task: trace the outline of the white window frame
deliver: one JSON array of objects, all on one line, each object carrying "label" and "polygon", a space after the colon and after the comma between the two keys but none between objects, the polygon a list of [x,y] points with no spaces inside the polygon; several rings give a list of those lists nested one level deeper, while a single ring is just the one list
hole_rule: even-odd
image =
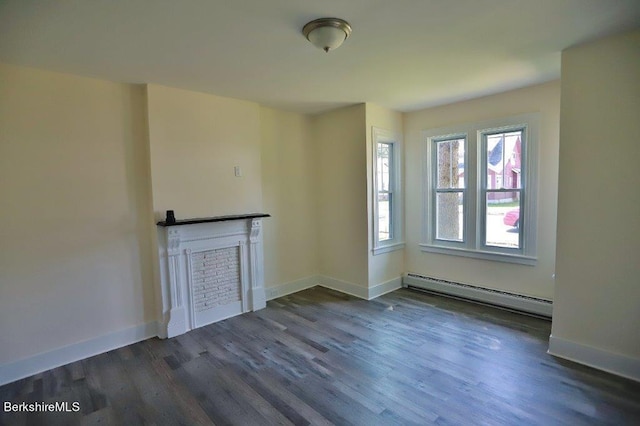
[{"label": "white window frame", "polygon": [[[539,113],[532,113],[487,121],[422,131],[425,144],[423,166],[423,218],[422,241],[420,245],[422,251],[529,265],[537,265],[537,199],[539,127]],[[487,134],[521,129],[523,133],[522,165],[524,170],[521,193],[522,201],[520,233],[521,232],[520,249],[488,246],[484,243],[486,208],[482,197],[486,186],[486,150],[482,137]],[[465,185],[463,206],[464,216],[463,224],[464,228],[463,241],[446,241],[436,239],[435,216],[435,180],[434,167],[437,167],[434,146],[435,142],[454,138],[465,138]]]},{"label": "white window frame", "polygon": [[[435,143],[462,139],[464,140],[465,162],[465,188],[455,188],[453,192],[462,192],[463,196],[463,237],[461,241],[446,239],[438,239],[436,231],[437,222],[435,213],[430,215],[430,227],[433,231],[433,239],[439,246],[455,248],[460,246],[466,240],[467,226],[466,226],[468,219],[467,215],[468,207],[468,187],[466,165],[468,161],[468,148],[467,135],[463,133],[457,133],[453,134],[449,134],[441,135],[431,138],[430,143],[431,150]],[[439,191],[435,187],[437,168],[437,152],[432,150],[429,155],[431,179],[431,193],[429,197],[433,212],[436,207],[436,199],[439,192],[449,192],[445,190]]]},{"label": "white window frame", "polygon": [[[402,177],[402,147],[400,139],[394,132],[384,129],[372,127],[372,228],[373,232],[372,239],[373,244],[372,251],[373,255],[376,255],[402,249],[405,247],[403,231],[403,204]],[[389,191],[392,194],[390,210],[392,212],[390,220],[390,229],[391,239],[379,240],[378,205],[378,187],[379,189],[377,160],[378,146],[380,143],[392,145],[392,152]]]}]

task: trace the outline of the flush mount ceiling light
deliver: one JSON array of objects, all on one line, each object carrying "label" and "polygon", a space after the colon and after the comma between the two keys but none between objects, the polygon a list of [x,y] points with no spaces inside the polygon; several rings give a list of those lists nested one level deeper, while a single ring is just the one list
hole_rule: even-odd
[{"label": "flush mount ceiling light", "polygon": [[348,38],[352,30],[349,23],[339,18],[319,18],[308,23],[304,26],[302,31],[305,37],[315,46],[327,52],[337,48]]}]

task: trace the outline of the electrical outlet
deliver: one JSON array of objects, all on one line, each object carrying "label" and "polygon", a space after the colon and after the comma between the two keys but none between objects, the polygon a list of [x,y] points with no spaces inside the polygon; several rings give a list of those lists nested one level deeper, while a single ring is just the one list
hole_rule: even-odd
[{"label": "electrical outlet", "polygon": [[241,177],[242,175],[242,171],[240,167],[241,166],[234,166],[234,173],[235,177]]}]

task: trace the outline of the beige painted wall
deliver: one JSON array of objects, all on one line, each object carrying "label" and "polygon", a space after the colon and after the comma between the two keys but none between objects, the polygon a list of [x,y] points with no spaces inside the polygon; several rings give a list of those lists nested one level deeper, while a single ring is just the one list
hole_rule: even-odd
[{"label": "beige painted wall", "polygon": [[316,228],[318,235],[319,265],[320,273],[324,276],[366,288],[368,284],[368,262],[367,249],[368,245],[367,202],[366,139],[365,104],[342,108],[312,117],[312,130],[314,138],[315,157],[318,170],[317,204],[318,220]]},{"label": "beige painted wall", "polygon": [[640,218],[640,176],[637,171],[640,160],[640,119],[640,31],[632,32],[566,50],[562,56],[562,93],[559,194],[557,243],[557,273],[552,334],[556,337],[607,351],[640,359]]},{"label": "beige painted wall", "polygon": [[[156,85],[147,85],[153,201],[156,219],[164,218],[166,210],[171,209],[175,211],[176,218],[201,217],[262,211],[260,141],[260,107],[255,103]],[[241,166],[243,177],[235,177],[233,166]]]},{"label": "beige painted wall", "polygon": [[[398,250],[391,252],[372,255],[374,222],[373,207],[373,142],[372,131],[374,127],[391,131],[399,137],[398,142],[402,143],[403,124],[402,113],[388,109],[372,103],[366,103],[366,156],[367,178],[367,207],[368,229],[368,283],[370,287],[401,277],[404,272],[404,250]],[[404,181],[400,185],[404,188]],[[401,149],[400,155],[404,154]]]},{"label": "beige painted wall", "polygon": [[151,280],[149,170],[144,113],[144,90],[140,87],[0,64],[0,198],[2,202],[2,219],[0,223],[0,364],[139,325],[155,319],[153,288]]},{"label": "beige painted wall", "polygon": [[311,131],[311,119],[305,115],[285,112],[263,107],[260,111],[260,117],[262,141],[262,191],[264,211],[273,217],[263,220],[265,268],[265,287],[271,287],[318,275],[318,249],[316,228],[318,220],[316,197],[316,162]]},{"label": "beige painted wall", "polygon": [[[559,132],[560,84],[557,81],[449,105],[404,114],[405,160],[405,205],[407,250],[405,259],[407,271],[453,281],[551,299],[554,291],[555,245]],[[421,135],[423,130],[438,128],[463,123],[469,123],[517,115],[539,111],[541,124],[540,131],[538,197],[538,224],[537,228],[538,256],[537,266],[528,266],[439,254],[421,252],[418,246],[422,233],[422,163],[424,155],[424,142]]]}]

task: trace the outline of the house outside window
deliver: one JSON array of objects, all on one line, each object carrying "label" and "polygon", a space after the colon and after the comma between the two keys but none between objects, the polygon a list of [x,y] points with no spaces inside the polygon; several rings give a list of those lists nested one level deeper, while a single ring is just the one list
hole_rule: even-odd
[{"label": "house outside window", "polygon": [[482,176],[485,178],[482,182],[483,199],[482,214],[484,221],[484,244],[489,247],[495,247],[521,249],[523,235],[521,227],[524,200],[522,196],[523,190],[521,179],[512,179],[512,174],[522,170],[522,149],[526,128],[515,128],[510,131],[486,132],[481,133],[481,152],[486,155],[483,158]]},{"label": "house outside window", "polygon": [[372,128],[373,162],[372,166],[373,174],[373,255],[404,248],[402,232],[402,221],[403,215],[402,211],[401,170],[401,148],[399,140],[394,133],[383,129]]},{"label": "house outside window", "polygon": [[423,235],[421,249],[425,251],[532,265],[536,263],[536,200],[538,125],[539,118],[536,113],[478,123],[465,124],[447,128],[426,130],[423,134],[425,142]]}]

